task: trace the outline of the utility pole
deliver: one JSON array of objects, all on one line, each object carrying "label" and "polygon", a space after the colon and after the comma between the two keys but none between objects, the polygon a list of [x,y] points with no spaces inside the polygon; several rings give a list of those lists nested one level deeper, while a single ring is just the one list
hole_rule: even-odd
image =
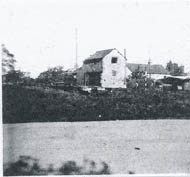
[{"label": "utility pole", "polygon": [[149,78],[151,78],[151,72],[150,74],[151,70],[151,59],[149,58],[148,62],[148,66]]},{"label": "utility pole", "polygon": [[151,47],[150,45],[148,52],[148,58],[149,56],[148,63],[148,75],[151,80],[151,61],[150,54],[151,56],[150,51],[151,53],[150,48]]},{"label": "utility pole", "polygon": [[126,86],[127,88],[127,82],[126,78],[127,80],[126,72],[127,64],[126,53],[126,49],[124,47],[124,53],[125,65],[124,72],[125,70],[125,75],[124,79],[125,77],[124,83]]},{"label": "utility pole", "polygon": [[78,67],[78,30],[76,27],[75,32],[75,48],[76,46],[75,51],[75,69],[79,68]]}]

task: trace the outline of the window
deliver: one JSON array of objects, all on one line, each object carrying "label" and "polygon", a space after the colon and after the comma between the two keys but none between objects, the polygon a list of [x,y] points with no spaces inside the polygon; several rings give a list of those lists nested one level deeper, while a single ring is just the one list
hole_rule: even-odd
[{"label": "window", "polygon": [[114,70],[112,70],[112,76],[116,76],[117,72]]},{"label": "window", "polygon": [[117,63],[118,58],[116,57],[112,57],[111,63]]}]

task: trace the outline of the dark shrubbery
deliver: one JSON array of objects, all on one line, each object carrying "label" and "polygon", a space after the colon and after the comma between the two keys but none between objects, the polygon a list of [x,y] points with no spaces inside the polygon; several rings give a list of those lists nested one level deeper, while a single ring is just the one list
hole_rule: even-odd
[{"label": "dark shrubbery", "polygon": [[22,87],[20,86],[8,85],[3,87],[3,122],[6,123],[38,122],[69,121],[89,121],[112,120],[144,119],[155,119],[178,118],[188,118],[190,115],[190,93],[182,91],[176,92],[166,92],[155,90],[156,89],[142,90],[131,89],[114,90],[105,95],[93,95],[95,94],[83,95],[76,91],[68,92],[52,90],[53,91],[44,91],[44,89],[31,89]]},{"label": "dark shrubbery", "polygon": [[3,173],[4,171],[4,176],[21,176],[40,175],[50,175],[48,174],[57,175],[94,175],[111,174],[109,166],[104,162],[101,162],[100,164],[96,164],[94,161],[86,160],[85,159],[82,166],[78,165],[75,161],[68,161],[63,163],[60,168],[55,169],[51,163],[48,168],[43,168],[39,165],[39,161],[29,156],[20,156],[20,158],[15,162],[6,164],[5,163]]},{"label": "dark shrubbery", "polygon": [[29,156],[20,156],[19,160],[15,161],[17,162],[5,164],[3,168],[4,176],[22,176],[39,175],[44,175],[46,174],[45,170],[41,169],[41,167],[40,167],[37,159],[32,158]]}]

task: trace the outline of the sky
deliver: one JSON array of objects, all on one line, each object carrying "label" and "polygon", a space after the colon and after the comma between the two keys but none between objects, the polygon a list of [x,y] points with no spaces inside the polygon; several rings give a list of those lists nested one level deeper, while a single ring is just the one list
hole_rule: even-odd
[{"label": "sky", "polygon": [[17,62],[16,66],[23,71],[30,72],[32,77],[36,77],[42,72],[48,69],[49,67],[62,66],[66,69],[74,67],[75,61],[76,40],[75,29],[78,28],[78,62],[81,67],[83,60],[96,51],[105,49],[114,48],[118,49],[122,54],[125,48],[128,63],[147,63],[150,57],[152,64],[161,64],[165,66],[169,60],[185,66],[185,71],[190,72],[190,0],[129,0],[77,0],[26,0],[0,0],[0,20],[1,24],[0,31],[0,43],[5,45],[8,50],[15,55]]}]

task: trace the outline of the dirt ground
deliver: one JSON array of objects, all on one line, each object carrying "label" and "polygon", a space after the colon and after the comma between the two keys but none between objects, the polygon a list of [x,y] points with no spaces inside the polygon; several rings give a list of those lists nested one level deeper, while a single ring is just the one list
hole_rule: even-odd
[{"label": "dirt ground", "polygon": [[39,159],[41,165],[45,167],[49,164],[54,164],[55,167],[59,165],[64,161],[73,160],[80,164],[86,159],[92,160],[96,162],[105,161],[109,166],[112,173],[126,174],[130,172],[137,173],[190,173],[190,120],[128,120],[124,121],[112,121],[90,122],[71,122],[41,123],[6,124],[3,125],[3,154],[4,163],[16,161],[20,155],[27,155]]}]

